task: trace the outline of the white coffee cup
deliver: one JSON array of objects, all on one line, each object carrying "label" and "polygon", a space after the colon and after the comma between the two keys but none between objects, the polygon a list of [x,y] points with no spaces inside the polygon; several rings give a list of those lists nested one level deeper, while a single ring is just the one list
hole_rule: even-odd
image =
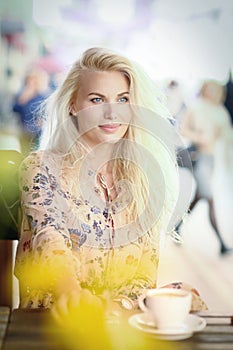
[{"label": "white coffee cup", "polygon": [[162,329],[175,329],[180,328],[183,324],[190,311],[191,307],[192,296],[191,292],[187,291],[183,289],[165,288],[158,288],[156,289],[151,289],[147,290],[143,298],[139,298],[139,305],[143,312],[147,312],[150,314],[157,328]]}]

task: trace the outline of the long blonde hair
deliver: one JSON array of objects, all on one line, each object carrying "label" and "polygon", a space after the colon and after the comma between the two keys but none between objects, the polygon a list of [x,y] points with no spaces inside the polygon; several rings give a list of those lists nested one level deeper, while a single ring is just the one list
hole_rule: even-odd
[{"label": "long blonde hair", "polygon": [[[133,199],[127,209],[130,220],[135,220],[140,215],[140,226],[143,231],[156,231],[156,236],[159,240],[159,232],[166,216],[168,222],[174,208],[178,191],[177,186],[175,154],[171,144],[167,146],[165,141],[154,137],[149,131],[150,125],[145,126],[141,117],[147,113],[149,123],[156,123],[156,116],[163,119],[165,127],[169,130],[169,123],[166,119],[170,116],[165,104],[163,95],[139,65],[116,53],[102,48],[91,48],[84,52],[80,59],[75,62],[61,86],[50,97],[47,103],[47,114],[40,145],[41,149],[59,152],[63,154],[72,153],[72,159],[76,160],[81,157],[84,150],[77,141],[79,136],[78,131],[74,126],[70,112],[72,102],[79,91],[81,73],[88,71],[118,71],[127,76],[129,83],[130,100],[135,107],[138,121],[136,128],[130,125],[124,139],[116,145],[115,154],[112,166],[112,174],[114,183],[125,180],[132,185]],[[159,165],[164,183],[157,179],[156,168],[146,160],[146,151]],[[156,223],[155,216],[158,206],[162,206],[162,215]],[[140,145],[136,153],[132,143]],[[146,163],[146,170],[142,171],[142,163]],[[168,136],[167,141],[171,141]]]}]

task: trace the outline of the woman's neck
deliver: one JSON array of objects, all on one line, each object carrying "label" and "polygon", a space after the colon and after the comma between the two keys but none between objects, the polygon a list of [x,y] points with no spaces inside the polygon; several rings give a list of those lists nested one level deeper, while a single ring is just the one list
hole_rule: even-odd
[{"label": "woman's neck", "polygon": [[87,156],[87,161],[92,169],[96,171],[96,172],[100,172],[104,175],[106,175],[112,172],[111,161],[113,158],[113,145],[109,144],[101,144],[91,149]]}]

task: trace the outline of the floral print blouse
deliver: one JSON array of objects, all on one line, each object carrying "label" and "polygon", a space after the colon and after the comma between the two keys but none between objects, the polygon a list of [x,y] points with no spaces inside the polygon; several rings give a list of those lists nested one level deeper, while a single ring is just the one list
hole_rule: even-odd
[{"label": "floral print blouse", "polygon": [[[126,230],[127,216],[122,208],[128,198],[117,198],[112,201],[105,195],[104,189],[94,182],[95,174],[91,169],[84,170],[83,181],[79,180],[80,161],[72,163],[64,156],[58,153],[50,151],[38,151],[29,155],[22,163],[20,175],[22,220],[20,236],[16,257],[15,273],[20,283],[20,303],[21,307],[50,307],[55,297],[53,278],[60,279],[67,273],[74,277],[83,288],[87,288],[97,295],[102,295],[107,289],[113,297],[126,296],[134,300],[146,288],[156,287],[159,249],[159,231],[154,238],[148,233],[141,235],[137,231],[136,226],[130,226]],[[118,230],[114,230],[119,219],[122,225]],[[55,273],[52,277],[47,273],[53,269]],[[46,276],[48,281],[44,283]]]}]

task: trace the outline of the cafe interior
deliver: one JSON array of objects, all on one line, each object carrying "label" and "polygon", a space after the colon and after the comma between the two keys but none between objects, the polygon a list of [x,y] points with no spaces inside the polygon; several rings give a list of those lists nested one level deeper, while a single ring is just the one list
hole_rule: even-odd
[{"label": "cafe interior", "polygon": [[[68,350],[83,349],[139,349],[233,349],[233,214],[233,68],[233,0],[227,0],[59,0],[1,0],[0,5],[0,50],[1,54],[0,75],[0,269],[0,350],[31,349],[63,349]],[[20,194],[18,178],[20,164],[30,151],[24,139],[24,132],[19,115],[13,106],[16,97],[22,89],[29,67],[35,67],[46,73],[50,93],[55,90],[80,54],[90,47],[104,47],[118,52],[139,63],[161,91],[164,96],[183,150],[187,150],[192,144],[179,128],[186,113],[198,98],[204,82],[214,82],[223,88],[224,99],[220,103],[228,118],[227,139],[224,144],[222,158],[219,153],[213,155],[215,162],[210,173],[203,172],[199,174],[203,186],[214,188],[211,198],[219,231],[216,235],[211,214],[210,203],[204,196],[196,197],[198,183],[192,168],[194,164],[192,158],[189,167],[179,164],[180,176],[180,190],[188,197],[182,207],[185,213],[182,224],[175,235],[166,235],[160,254],[157,288],[179,280],[196,289],[207,306],[207,310],[191,314],[187,331],[160,332],[153,323],[143,324],[146,318],[142,309],[127,311],[122,318],[106,318],[101,309],[93,305],[71,310],[58,323],[49,309],[20,309],[19,283],[14,273],[14,267],[20,229]],[[222,241],[227,248],[218,247]]]}]

